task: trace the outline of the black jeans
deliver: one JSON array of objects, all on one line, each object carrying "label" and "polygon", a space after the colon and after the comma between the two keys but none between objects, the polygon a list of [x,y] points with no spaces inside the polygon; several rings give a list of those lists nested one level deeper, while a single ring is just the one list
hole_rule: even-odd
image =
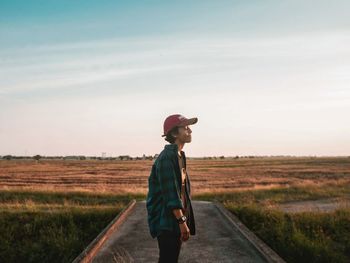
[{"label": "black jeans", "polygon": [[157,236],[159,249],[159,259],[158,263],[177,263],[181,247],[182,242],[180,239],[181,234],[177,234],[171,231],[166,230],[162,230],[159,236]]}]

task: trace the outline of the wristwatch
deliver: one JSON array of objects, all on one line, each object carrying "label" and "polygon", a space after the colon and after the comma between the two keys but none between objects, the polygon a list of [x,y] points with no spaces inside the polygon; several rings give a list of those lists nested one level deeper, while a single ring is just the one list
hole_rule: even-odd
[{"label": "wristwatch", "polygon": [[184,221],[185,223],[187,219],[185,215],[182,215],[181,217],[177,219],[177,222],[180,224],[184,223]]}]

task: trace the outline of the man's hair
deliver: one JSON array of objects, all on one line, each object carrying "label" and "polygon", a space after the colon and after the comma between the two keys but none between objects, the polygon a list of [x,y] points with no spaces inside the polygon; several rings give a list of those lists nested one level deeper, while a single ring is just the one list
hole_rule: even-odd
[{"label": "man's hair", "polygon": [[174,134],[178,134],[179,130],[178,131],[179,127],[177,126],[176,126],[170,130],[166,135],[165,140],[172,144],[174,143],[176,139],[173,135]]}]

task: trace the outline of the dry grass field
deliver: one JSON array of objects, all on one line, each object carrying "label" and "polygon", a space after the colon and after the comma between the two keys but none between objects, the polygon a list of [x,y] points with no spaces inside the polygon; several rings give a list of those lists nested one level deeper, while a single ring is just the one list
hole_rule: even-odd
[{"label": "dry grass field", "polygon": [[[192,195],[194,196],[206,193],[216,193],[245,190],[267,189],[285,187],[312,186],[316,187],[350,185],[350,157],[262,157],[260,158],[218,159],[192,159],[188,158],[187,163],[191,184]],[[37,162],[33,160],[0,160],[0,190],[31,190],[80,191],[121,194],[125,193],[146,194],[149,174],[154,161],[150,160],[109,161],[105,160],[41,160]]]},{"label": "dry grass field", "polygon": [[[221,202],[247,226],[288,262],[350,262],[348,253],[350,246],[349,232],[350,226],[350,157],[325,157],[321,158],[291,157],[263,157],[259,158],[217,159],[187,159],[188,171],[191,181],[192,199],[201,200],[216,200]],[[24,160],[0,160],[0,229],[2,233],[0,245],[4,248],[0,254],[0,261],[15,262],[71,262],[83,249],[124,206],[132,197],[141,200],[145,199],[148,189],[148,178],[154,160],[134,160],[122,161],[100,160]],[[339,207],[343,203],[348,205]]]}]

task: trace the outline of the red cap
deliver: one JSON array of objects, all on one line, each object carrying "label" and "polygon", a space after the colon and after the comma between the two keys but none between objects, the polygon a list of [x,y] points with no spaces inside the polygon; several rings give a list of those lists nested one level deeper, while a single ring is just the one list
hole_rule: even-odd
[{"label": "red cap", "polygon": [[180,114],[175,114],[169,116],[165,119],[163,127],[164,129],[164,133],[162,136],[162,137],[166,136],[166,135],[170,130],[176,126],[182,126],[191,125],[197,123],[198,119],[197,117],[191,118],[189,119]]}]

